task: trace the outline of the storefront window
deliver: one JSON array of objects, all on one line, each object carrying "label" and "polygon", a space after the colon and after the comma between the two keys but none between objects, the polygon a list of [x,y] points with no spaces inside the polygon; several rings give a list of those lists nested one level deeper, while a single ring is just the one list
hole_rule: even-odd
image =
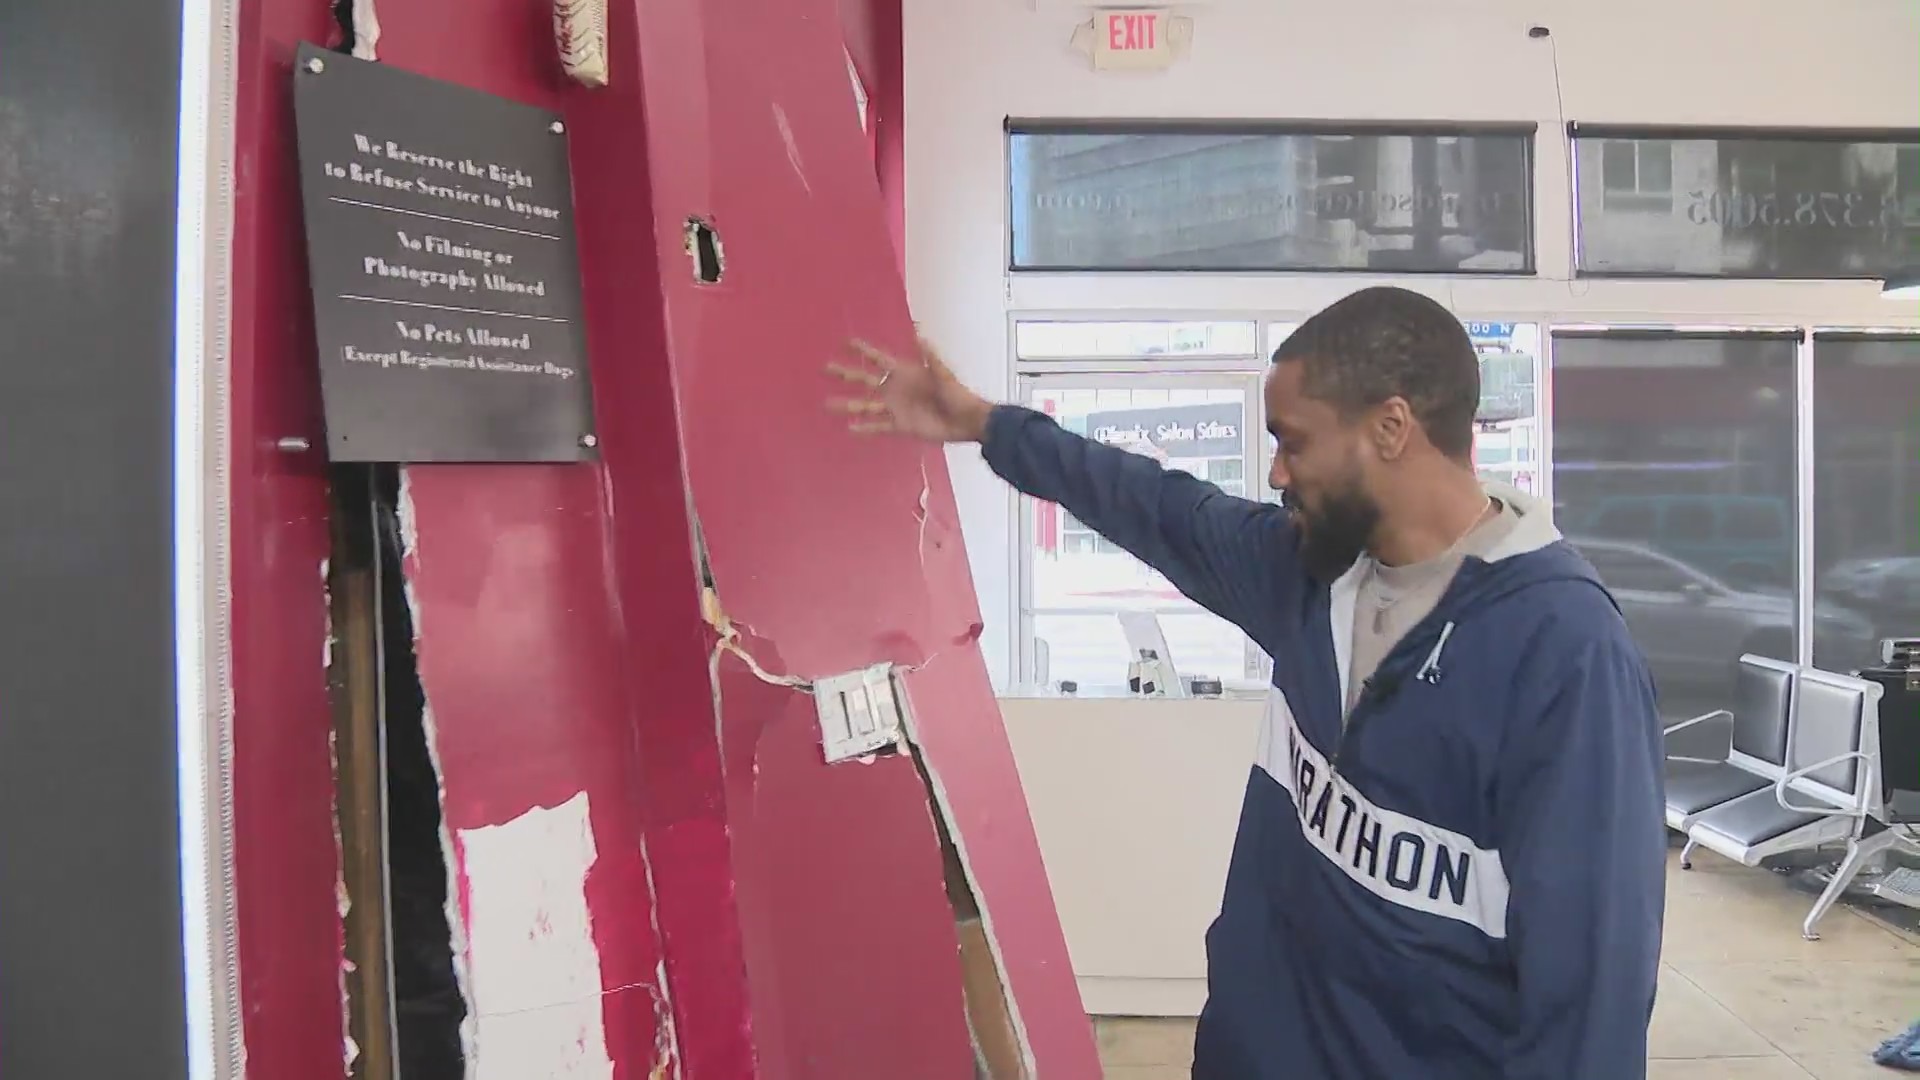
[{"label": "storefront window", "polygon": [[[1155,612],[1177,670],[1184,676],[1210,675],[1234,684],[1250,679],[1249,641],[1239,629],[1208,613],[1182,596],[1170,581],[1103,538],[1057,506],[1023,498],[1022,515],[1027,543],[1028,680],[1052,684],[1071,679],[1085,690],[1123,686],[1131,657],[1118,616],[1122,612]],[[1205,479],[1233,495],[1246,495],[1246,462],[1256,425],[1257,377],[1242,375],[1141,380],[1063,377],[1035,379],[1027,404],[1052,416],[1065,428]]]},{"label": "storefront window", "polygon": [[1528,494],[1539,494],[1542,465],[1540,420],[1537,406],[1540,330],[1537,324],[1489,321],[1467,321],[1465,325],[1481,359],[1481,405],[1478,413],[1474,452],[1476,471],[1483,479],[1507,483]]},{"label": "storefront window", "polygon": [[1816,334],[1813,364],[1814,408],[1814,591],[1820,606],[1848,612],[1871,631],[1868,635],[1824,633],[1816,626],[1812,661],[1818,667],[1846,672],[1876,662],[1875,638],[1920,635],[1920,458],[1920,337]]},{"label": "storefront window", "polygon": [[1607,130],[1581,126],[1574,134],[1580,271],[1585,274],[1815,279],[1874,277],[1909,266],[1920,235],[1920,135],[1913,133],[1876,135]]},{"label": "storefront window", "polygon": [[[1738,657],[1747,652],[1792,661],[1796,650],[1795,557],[1796,494],[1794,376],[1798,334],[1558,333],[1553,346],[1554,493],[1557,523],[1610,586],[1654,672],[1663,710],[1673,720],[1727,706]],[[1851,646],[1865,634],[1857,620],[1822,614],[1824,633]]]},{"label": "storefront window", "polygon": [[1009,135],[1012,268],[1019,270],[1364,270],[1412,273],[1532,273],[1531,126],[1489,128],[1195,125],[1118,126],[1077,124],[1018,125]]}]

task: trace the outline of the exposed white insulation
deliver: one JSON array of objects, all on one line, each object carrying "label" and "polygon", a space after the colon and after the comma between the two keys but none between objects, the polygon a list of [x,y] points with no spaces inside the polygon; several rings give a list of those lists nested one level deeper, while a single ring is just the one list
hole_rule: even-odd
[{"label": "exposed white insulation", "polygon": [[352,7],[354,38],[352,45],[352,55],[359,60],[377,61],[377,47],[381,31],[374,0],[354,0]]},{"label": "exposed white insulation", "polygon": [[332,662],[334,630],[331,621],[331,597],[329,585],[330,577],[330,559],[323,558],[320,562],[320,575],[324,608],[326,612],[326,622],[324,627],[322,668],[323,674],[330,671]]},{"label": "exposed white insulation", "polygon": [[607,0],[554,0],[554,34],[563,68],[569,76],[586,86],[600,87],[608,84],[610,74],[607,50]]},{"label": "exposed white insulation", "polygon": [[552,809],[535,808],[507,823],[459,832],[469,890],[469,976],[476,1023],[476,1080],[613,1080],[614,1066],[606,1046],[600,966],[584,887],[597,855],[591,828],[588,797],[584,791]]}]

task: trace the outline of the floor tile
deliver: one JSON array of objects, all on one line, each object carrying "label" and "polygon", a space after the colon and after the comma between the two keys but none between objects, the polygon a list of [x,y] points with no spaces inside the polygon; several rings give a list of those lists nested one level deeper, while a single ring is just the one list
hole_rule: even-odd
[{"label": "floor tile", "polygon": [[1904,1075],[1914,1075],[1890,1070],[1873,1064],[1868,1056],[1869,1046],[1847,1054],[1797,1056],[1795,1061],[1817,1080],[1893,1080]]},{"label": "floor tile", "polygon": [[1686,978],[1669,968],[1663,968],[1652,1022],[1648,1034],[1650,1059],[1692,1059],[1772,1055],[1778,1052],[1767,1040]]},{"label": "floor tile", "polygon": [[1195,1020],[1189,1019],[1142,1018],[1102,1018],[1096,1021],[1096,1033],[1102,1060],[1113,1065],[1179,1066],[1186,1069],[1191,1067]]},{"label": "floor tile", "polygon": [[1154,1065],[1107,1065],[1104,1070],[1105,1080],[1190,1080],[1191,1074],[1190,1066]]},{"label": "floor tile", "polygon": [[[1694,871],[1670,870],[1661,988],[1649,1036],[1649,1080],[1888,1080],[1900,1074],[1874,1067],[1866,1056],[1875,1045],[1920,1018],[1920,941],[1839,906],[1821,924],[1822,941],[1802,941],[1799,928],[1813,900],[1776,875],[1697,851]],[[1194,1025],[1192,1019],[1098,1019],[1095,1024],[1109,1080],[1188,1080]]]},{"label": "floor tile", "polygon": [[1759,1032],[1783,1052],[1793,1055],[1860,1055],[1913,1022],[1920,1009],[1920,960],[1847,961],[1811,963],[1775,962],[1704,965],[1686,973],[1691,980],[1736,1017]]},{"label": "floor tile", "polygon": [[1809,1074],[1792,1060],[1784,1056],[1650,1061],[1646,1080],[1809,1080]]},{"label": "floor tile", "polygon": [[1887,960],[1904,956],[1920,957],[1920,950],[1878,922],[1842,907],[1834,907],[1817,926],[1822,940],[1808,943],[1801,935],[1801,926],[1813,900],[1768,871],[1739,867],[1708,853],[1695,853],[1695,871],[1670,871],[1662,958],[1684,974],[1690,974],[1694,964],[1769,961]]}]

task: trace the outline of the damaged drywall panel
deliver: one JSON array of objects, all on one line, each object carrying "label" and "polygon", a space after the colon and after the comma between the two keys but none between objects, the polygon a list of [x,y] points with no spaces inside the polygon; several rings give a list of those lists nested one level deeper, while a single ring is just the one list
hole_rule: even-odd
[{"label": "damaged drywall panel", "polygon": [[[643,803],[630,643],[612,574],[607,477],[598,466],[409,466],[402,471],[403,572],[450,856],[450,915],[470,1020],[469,1076],[646,1077],[665,1065],[658,1050],[675,1045],[662,1003],[674,1000],[658,982],[661,961]],[[549,12],[510,0],[424,0],[381,7],[381,61],[545,108],[562,109],[568,87],[553,49]],[[581,217],[577,230],[590,235],[598,222]],[[666,508],[684,515],[683,493]]]},{"label": "damaged drywall panel", "polygon": [[[688,479],[717,542],[715,566],[751,653],[779,671],[842,671],[879,660],[948,664],[947,645],[967,652],[977,618],[969,595],[921,564],[919,495],[929,489],[927,560],[959,555],[940,462],[850,446],[811,404],[824,390],[813,375],[839,338],[855,332],[899,347],[906,316],[847,89],[836,19],[826,0],[722,14],[692,0],[615,0],[609,11],[610,85],[594,90],[566,81],[553,50],[549,8],[510,0],[421,0],[381,6],[381,61],[563,112],[569,129],[603,463],[574,466],[409,467],[405,577],[454,877],[450,892],[479,1069],[488,1067],[488,968],[529,947],[500,926],[540,927],[499,866],[563,828],[570,858],[535,862],[532,885],[574,917],[555,952],[567,961],[533,1006],[568,1018],[515,1050],[632,1077],[963,1080],[971,1074],[955,934],[926,787],[902,757],[829,768],[820,760],[811,701],[722,657],[715,696],[691,539]],[[336,1080],[343,1068],[328,701],[320,668],[326,603],[313,572],[326,553],[325,486],[321,436],[293,150],[289,60],[298,42],[331,40],[330,6],[298,0],[247,0],[243,7],[240,220],[235,269],[235,561],[242,947],[251,1069],[275,1080]],[[1082,1076],[1074,1032],[1015,967],[1009,978],[1047,1080]],[[1026,826],[1016,792],[987,813],[957,810],[971,852],[1009,841],[1018,870]],[[940,709],[935,723],[999,738],[984,678]],[[1013,945],[1072,986],[1055,932]],[[982,896],[1001,927],[1018,924],[997,898],[1021,893],[983,879]],[[712,259],[688,260],[684,223],[705,222]],[[585,985],[599,1008],[601,1046],[572,988]],[[993,788],[957,779],[956,808]],[[762,548],[751,532],[791,529],[791,542]],[[822,463],[852,453],[854,466],[838,477]]]},{"label": "damaged drywall panel", "polygon": [[[614,0],[609,9],[608,56],[615,77],[605,88],[570,87],[566,101],[588,341],[598,411],[605,542],[600,558],[609,597],[620,612],[622,658],[634,709],[631,732],[640,760],[635,796],[642,817],[664,980],[655,1006],[670,1012],[672,1046],[686,1077],[737,1080],[766,1075],[756,1043],[772,1028],[753,1013],[737,898],[734,846],[709,667],[713,642],[701,614],[698,563],[680,441],[681,419],[671,369],[664,359],[669,339],[660,293],[662,272],[718,292],[732,285],[727,273],[701,275],[685,249],[685,223],[697,207],[659,225],[649,213],[651,187],[660,172],[705,169],[697,141],[653,159],[641,134],[649,103],[638,75],[636,10],[629,0]],[[691,41],[674,24],[654,22],[646,35]],[[651,259],[657,243],[671,244],[675,259],[668,268]]]},{"label": "damaged drywall panel", "polygon": [[[909,759],[896,755],[829,766],[821,758],[816,708],[810,695],[763,682],[732,656],[722,657],[719,684],[738,894],[762,1076],[836,1080],[883,1080],[894,1077],[965,1080],[971,1076],[962,979],[936,833],[923,787]],[[762,664],[785,666],[786,656],[763,639],[745,645]]]},{"label": "damaged drywall panel", "polygon": [[[835,390],[821,370],[856,335],[905,353],[914,337],[868,149],[847,96],[843,40],[833,0],[746,0],[720,9],[691,0],[631,0],[642,28],[633,65],[648,101],[646,141],[658,162],[649,179],[687,472],[720,596],[752,655],[771,672],[809,676],[851,671],[881,660],[919,668],[907,680],[920,740],[971,872],[1037,1075],[1052,1080],[1098,1076],[1098,1065],[1012,758],[974,641],[980,628],[942,451],[899,441],[856,441],[820,403]],[[943,891],[926,790],[903,759],[822,767],[810,704],[783,688],[748,686],[750,675],[723,660],[721,691],[732,819],[742,857],[739,898],[743,923],[794,918],[797,904],[820,933],[807,941],[776,934],[768,958],[780,970],[821,963],[836,977],[877,939],[918,948],[933,934],[951,954],[959,948]],[[845,856],[841,880],[821,886],[800,877],[807,860],[829,859],[827,837],[858,851],[873,820],[873,801],[925,829],[926,858],[880,874]],[[726,277],[701,285],[688,271],[677,224],[692,214],[710,223],[726,247]],[[789,1045],[842,1024],[826,992],[803,1002],[776,998]],[[939,1059],[908,1075],[938,1077],[962,1066]],[[764,810],[771,792],[792,790],[778,817]],[[851,1064],[834,1079],[892,1075]],[[891,908],[862,899],[873,888],[899,897]],[[857,793],[849,784],[889,784],[897,772],[899,788]],[[753,762],[755,786],[746,790],[739,761]],[[756,992],[756,1024],[771,1022]],[[749,970],[764,953],[749,947]]]},{"label": "damaged drywall panel", "polygon": [[[720,656],[704,734],[687,730],[670,710],[650,710],[641,735],[652,812],[681,818],[676,856],[653,849],[670,980],[690,1075],[945,1080],[972,1077],[956,938],[925,788],[901,758],[828,768],[821,759],[813,702],[804,691],[764,683],[732,654]],[[778,91],[755,69],[786,66],[776,30],[737,35],[739,18],[697,4],[626,3],[613,9],[608,36],[613,67],[636,74],[569,102],[576,198],[584,220],[592,207],[644,196],[655,213],[582,236],[582,252],[652,250],[659,258],[644,283],[636,267],[584,282],[597,397],[610,380],[638,380],[662,354],[672,396],[665,403],[626,393],[620,424],[602,424],[623,595],[631,612],[658,604],[629,580],[670,543],[677,554],[687,535],[624,506],[636,486],[679,479],[680,447],[663,460],[652,433],[675,429],[690,455],[713,444],[693,429],[724,420],[690,407],[725,378],[739,397],[757,397],[771,372],[804,362],[775,329],[782,321],[836,317],[844,298],[799,313],[779,295],[778,279],[819,272],[798,260],[763,262],[766,251],[803,242],[766,223],[811,212],[787,193],[846,179],[843,167],[821,171],[806,133],[830,107],[859,140],[841,57],[838,82],[817,82],[798,99]],[[704,531],[779,530],[794,520],[784,512],[824,478],[799,473],[780,434],[793,415],[815,413],[811,391],[762,406],[776,415],[764,431],[736,430],[742,462],[724,524],[707,519],[707,488],[696,478],[692,488]],[[765,573],[805,573],[828,523],[805,522],[796,557],[774,567],[738,560],[718,573],[718,595],[740,629],[742,647],[770,672],[797,671],[824,659],[841,671],[875,643],[839,625],[830,652],[777,635],[733,607],[736,588],[754,596]],[[675,907],[704,894],[738,911],[736,936],[714,960],[699,959],[713,947],[678,930],[695,913]],[[720,831],[732,854],[723,885],[700,862],[693,822],[711,830],[702,802],[721,806]],[[692,217],[707,225],[726,260],[717,281],[688,258],[684,225]],[[749,1025],[754,1058],[732,1065],[711,1064],[724,1024]],[[715,699],[726,752],[722,791],[702,790],[711,762],[698,739],[713,740]],[[758,523],[740,513],[746,495],[779,486],[774,511]],[[832,10],[799,10],[815,45],[836,35]],[[643,283],[665,299],[657,328],[639,325]],[[625,125],[626,101],[645,101],[644,140]],[[795,14],[770,4],[750,14],[789,29]],[[669,633],[665,619],[629,619],[629,632]],[[761,321],[767,332],[746,341],[727,327]],[[728,201],[713,200],[723,172],[741,189]],[[730,1003],[728,981],[744,970],[747,997]],[[860,547],[858,528],[834,534],[834,548]],[[834,598],[831,607],[857,610],[872,599]],[[756,139],[746,154],[732,137],[744,128]],[[695,396],[682,383],[691,374],[709,383]],[[781,132],[781,111],[795,142],[792,154]],[[687,358],[714,350],[704,371]],[[600,364],[608,353],[646,361]],[[767,207],[753,209],[755,188],[765,189]],[[711,304],[681,306],[696,291]]]},{"label": "damaged drywall panel", "polygon": [[[660,1040],[656,977],[661,957],[654,935],[632,711],[626,688],[619,616],[606,585],[601,480],[593,468],[415,466],[403,470],[404,572],[448,842],[451,918],[469,1016],[469,1075],[476,1078],[533,1076],[598,1077],[652,1070]],[[397,51],[405,40],[389,22],[386,48]]]},{"label": "damaged drywall panel", "polygon": [[[643,359],[664,345],[646,215],[647,163],[643,153],[587,185],[599,194],[580,198],[583,276],[595,294],[596,379],[619,432],[606,440],[621,483],[597,466],[410,469],[407,575],[423,682],[455,869],[453,927],[462,933],[477,899],[484,919],[495,873],[482,869],[479,895],[459,853],[468,832],[498,828],[584,795],[595,854],[589,867],[542,869],[551,884],[584,890],[598,972],[604,1051],[621,1077],[680,1077],[683,1055],[724,1080],[754,1075],[719,758],[693,567],[670,372]],[[244,0],[241,9],[240,125],[234,284],[233,476],[240,929],[250,1070],[277,1080],[339,1080],[345,1069],[339,990],[342,953],[325,671],[325,598],[314,568],[327,556],[327,488],[319,403],[294,148],[290,61],[299,42],[342,43],[330,4],[299,0]],[[505,0],[421,0],[382,6],[382,61],[552,109],[590,91],[565,81],[553,50],[549,8]],[[630,84],[586,95],[614,154],[637,142],[644,104]],[[462,964],[484,962],[496,945],[494,935],[464,945]],[[677,956],[672,990],[663,945]],[[615,514],[635,523],[616,534]]]}]

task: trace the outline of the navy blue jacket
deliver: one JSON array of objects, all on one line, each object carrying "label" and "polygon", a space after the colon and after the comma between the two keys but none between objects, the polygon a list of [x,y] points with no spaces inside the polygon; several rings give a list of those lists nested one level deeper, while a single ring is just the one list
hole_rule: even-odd
[{"label": "navy blue jacket", "polygon": [[1072,435],[1038,412],[1003,406],[992,414],[983,454],[994,471],[1023,492],[1054,503],[1168,577],[1188,597],[1245,630],[1275,661],[1260,754],[1248,782],[1221,912],[1208,934],[1209,998],[1198,1028],[1193,1077],[1205,1080],[1628,1080],[1643,1078],[1661,938],[1665,874],[1661,737],[1650,674],[1613,601],[1588,564],[1554,531],[1547,506],[1508,487],[1491,489],[1521,516],[1510,537],[1485,559],[1469,558],[1433,612],[1392,649],[1342,723],[1358,573],[1319,585],[1299,568],[1296,532],[1282,508],[1237,498],[1147,458]]}]

